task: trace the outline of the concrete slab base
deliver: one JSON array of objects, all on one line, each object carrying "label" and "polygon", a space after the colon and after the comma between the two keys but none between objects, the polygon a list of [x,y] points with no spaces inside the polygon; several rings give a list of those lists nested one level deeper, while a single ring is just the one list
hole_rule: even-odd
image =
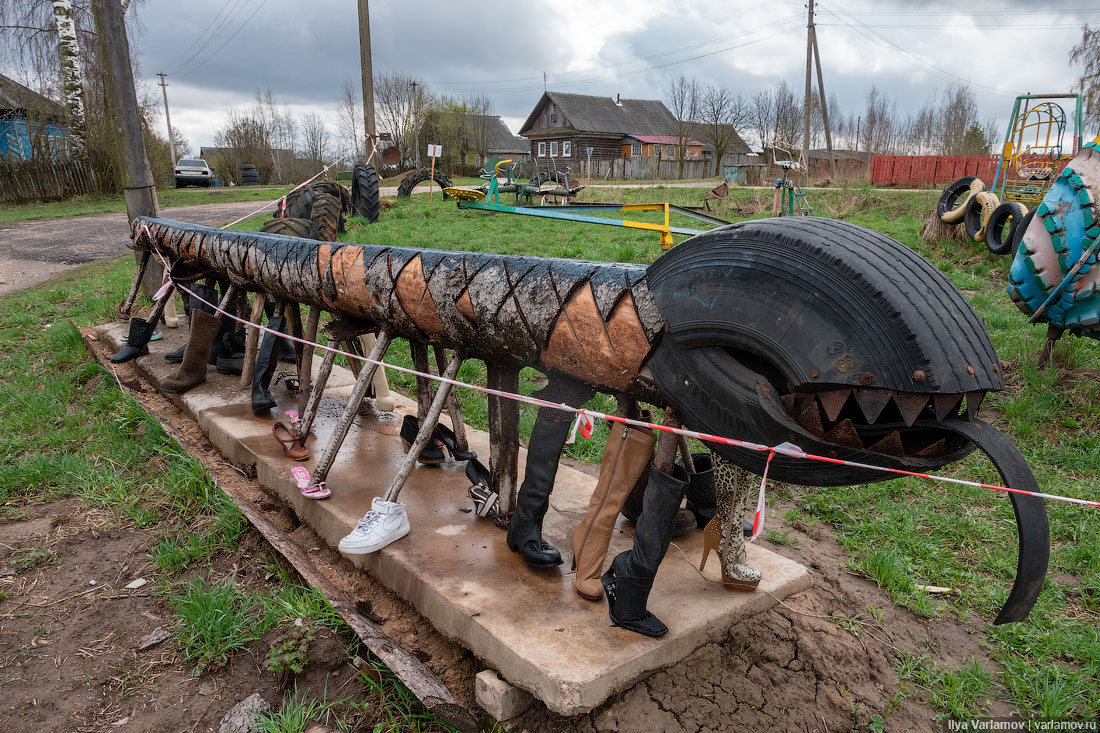
[{"label": "concrete slab base", "polygon": [[[473,652],[513,685],[528,691],[559,715],[583,714],[657,669],[679,662],[703,644],[724,638],[730,626],[772,607],[780,599],[812,585],[807,568],[754,545],[748,548],[748,561],[765,576],[756,593],[730,592],[721,585],[718,562],[711,562],[703,575],[695,569],[703,547],[701,531],[676,539],[657,575],[647,607],[671,628],[666,636],[653,640],[610,625],[605,603],[585,601],[575,594],[570,569],[571,532],[582,518],[596,479],[564,465],[559,469],[543,536],[561,550],[566,564],[551,570],[533,571],[506,547],[504,532],[473,513],[463,466],[449,461],[439,466],[416,466],[402,493],[413,532],[377,553],[349,558],[412,605],[438,630]],[[271,390],[281,405],[268,416],[253,416],[249,391],[238,388],[238,377],[223,377],[210,368],[207,382],[183,395],[168,395],[197,423],[230,462],[254,469],[261,485],[282,497],[313,530],[334,547],[389,485],[403,455],[398,436],[401,414],[416,414],[416,403],[395,394],[397,413],[377,413],[368,401],[360,410],[327,481],[334,494],[323,502],[302,498],[289,471],[298,464],[313,470],[314,460],[299,464],[286,459],[271,433],[273,417],[295,407],[294,400],[281,386]],[[354,383],[349,372],[336,367],[320,409],[311,446],[318,457]],[[150,344],[151,354],[136,361],[138,368],[155,386],[177,369],[161,357],[186,339],[186,329],[166,330],[164,339]],[[633,526],[620,518],[608,557],[630,547]],[[126,332],[125,323],[100,326],[98,337],[117,348]],[[471,446],[481,456],[489,456],[487,433],[467,428]]]}]

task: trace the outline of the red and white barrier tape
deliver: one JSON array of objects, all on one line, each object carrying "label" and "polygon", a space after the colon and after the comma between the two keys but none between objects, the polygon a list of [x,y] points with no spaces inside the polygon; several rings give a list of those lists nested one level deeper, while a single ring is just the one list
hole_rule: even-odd
[{"label": "red and white barrier tape", "polygon": [[[508,392],[471,384],[372,359],[269,329],[228,312],[196,295],[182,284],[173,284],[197,300],[214,308],[216,312],[263,333],[272,333],[302,344],[388,369],[528,404],[571,412],[578,415],[568,442],[574,439],[578,430],[585,439],[591,436],[592,419],[597,418],[609,422],[656,430],[768,454],[757,509],[757,519],[754,523],[754,538],[763,526],[763,492],[771,460],[776,455],[872,470],[899,475],[1018,494],[1100,508],[1100,502],[1062,496],[955,478],[880,466],[807,453],[797,446],[787,442],[772,446],[627,418]],[[154,249],[170,276],[171,267],[154,245]],[[145,232],[153,240],[146,224],[141,227],[138,236]],[[161,298],[167,288],[167,284],[157,293]]]}]

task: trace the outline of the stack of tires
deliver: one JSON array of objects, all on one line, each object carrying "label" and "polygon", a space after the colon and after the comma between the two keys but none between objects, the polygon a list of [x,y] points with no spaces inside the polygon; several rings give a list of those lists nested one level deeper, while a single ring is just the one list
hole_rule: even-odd
[{"label": "stack of tires", "polygon": [[1000,202],[995,194],[986,190],[983,181],[973,176],[966,176],[951,184],[944,192],[938,202],[936,212],[941,221],[950,224],[962,223],[968,237],[974,242],[983,242],[992,254],[1002,255],[1015,251],[1019,246],[1021,238],[1031,216],[1024,204],[1010,201]]},{"label": "stack of tires", "polygon": [[255,165],[246,164],[241,166],[241,181],[243,186],[260,185],[260,180],[259,175]]},{"label": "stack of tires", "polygon": [[378,220],[380,207],[378,177],[374,167],[358,163],[353,170],[351,190],[334,181],[316,182],[295,190],[287,195],[273,214],[273,219],[265,223],[262,231],[330,241],[335,241],[338,234],[346,232],[346,217],[350,215],[361,216],[372,223]]}]

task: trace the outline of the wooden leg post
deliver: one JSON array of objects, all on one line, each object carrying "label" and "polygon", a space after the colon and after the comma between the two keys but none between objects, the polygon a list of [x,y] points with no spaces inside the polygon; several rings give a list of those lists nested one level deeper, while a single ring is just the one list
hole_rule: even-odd
[{"label": "wooden leg post", "polygon": [[[376,364],[368,364],[361,371],[353,388],[351,396],[316,466],[312,481],[315,486],[323,483],[334,462],[335,457],[347,434],[353,420],[365,395],[376,368]],[[388,330],[384,328],[379,333],[374,348],[367,357],[378,362],[383,358],[390,342],[390,335]]]},{"label": "wooden leg post", "polygon": [[[672,474],[678,445],[677,434],[661,431],[659,436],[654,459],[654,467],[667,474]],[[678,428],[682,425],[680,417],[672,408],[666,408],[663,424],[667,427]]]},{"label": "wooden leg post", "polygon": [[316,306],[310,306],[304,334],[304,338],[308,343],[303,345],[299,370],[299,381],[298,412],[303,413],[311,394],[310,385],[312,375],[312,364],[314,349],[312,343],[316,341],[320,312],[320,308]]},{"label": "wooden leg post", "polygon": [[138,269],[128,294],[124,300],[119,306],[118,310],[119,320],[127,320],[146,272],[151,255],[150,251],[141,251],[138,257]]},{"label": "wooden leg post", "polygon": [[[421,452],[432,438],[448,396],[453,386],[443,381],[438,387],[426,415],[420,422],[418,435],[403,460],[398,472],[384,496],[385,501],[396,501],[403,485],[408,478]],[[447,379],[454,379],[463,361],[461,350],[455,350],[442,376]]]},{"label": "wooden leg post", "polygon": [[[433,400],[433,380],[417,376],[416,380],[417,386],[417,416],[419,421],[423,422]],[[427,344],[419,341],[410,340],[410,348],[415,370],[424,373],[431,373]]]},{"label": "wooden leg post", "polygon": [[155,303],[154,307],[147,317],[147,322],[152,324],[155,329],[156,324],[167,305],[174,297],[174,286],[170,286],[163,298]]},{"label": "wooden leg post", "polygon": [[[251,388],[261,332],[256,327],[250,327],[246,339],[245,355],[243,360],[241,380],[239,384],[241,388]],[[262,323],[266,295],[262,292],[258,292],[255,296],[249,317],[250,322],[256,324]]]},{"label": "wooden leg post", "polygon": [[[492,488],[499,496],[498,511],[504,514],[514,511],[518,486],[519,412],[519,402],[490,395],[488,399],[489,410],[490,460],[489,464]],[[514,393],[519,391],[519,369],[515,367],[498,367],[487,364],[487,384],[492,389]]]},{"label": "wooden leg post", "polygon": [[[380,367],[375,374],[373,385],[375,404],[378,410],[388,412],[395,410],[395,404],[388,385],[385,369]],[[360,346],[365,354],[374,346],[375,336],[372,332],[359,337]]]},{"label": "wooden leg post", "polygon": [[307,400],[304,408],[300,410],[300,420],[299,429],[296,437],[301,438],[307,435],[316,413],[325,388],[335,362],[336,352],[326,350],[314,385],[309,391]]},{"label": "wooden leg post", "polygon": [[[457,450],[464,451],[469,449],[460,407],[458,403],[457,392],[452,388],[448,394],[446,408],[450,416]],[[440,346],[434,346],[437,368],[442,370],[446,361],[445,349]]]}]

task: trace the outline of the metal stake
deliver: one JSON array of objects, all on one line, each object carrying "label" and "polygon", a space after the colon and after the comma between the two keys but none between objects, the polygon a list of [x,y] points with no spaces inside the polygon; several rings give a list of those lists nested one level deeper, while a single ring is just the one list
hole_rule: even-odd
[{"label": "metal stake", "polygon": [[[384,496],[385,501],[396,501],[399,493],[411,472],[421,452],[426,446],[435,431],[444,405],[453,387],[447,382],[440,382],[425,418],[420,422],[419,431],[415,440],[406,455],[397,474]],[[453,380],[464,360],[461,351],[455,349],[442,377]]]}]

